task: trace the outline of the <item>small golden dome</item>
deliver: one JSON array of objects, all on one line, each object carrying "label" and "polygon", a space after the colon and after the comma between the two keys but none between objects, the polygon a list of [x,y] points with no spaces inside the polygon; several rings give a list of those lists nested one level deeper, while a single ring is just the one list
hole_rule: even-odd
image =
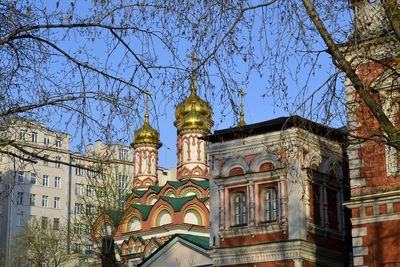
[{"label": "small golden dome", "polygon": [[[190,96],[177,106],[175,114],[176,119],[175,124],[178,128],[178,130],[189,129],[194,129],[192,123],[188,121],[194,122],[199,119],[203,119],[202,125],[205,125],[205,130],[209,130],[213,125],[212,116],[212,110],[208,102],[200,98],[196,93],[196,88],[192,80],[191,88],[191,92]],[[191,127],[187,128],[183,125],[192,125]]]},{"label": "small golden dome", "polygon": [[200,130],[207,131],[209,130],[208,125],[209,125],[207,120],[206,117],[199,112],[196,111],[194,107],[194,102],[193,104],[193,108],[187,113],[184,116],[181,120],[181,124],[179,128],[179,130]]},{"label": "small golden dome", "polygon": [[141,144],[149,144],[158,145],[160,144],[159,139],[159,132],[151,127],[149,122],[148,105],[148,96],[146,96],[146,109],[145,120],[143,126],[139,129],[135,131],[134,136],[134,145]]}]

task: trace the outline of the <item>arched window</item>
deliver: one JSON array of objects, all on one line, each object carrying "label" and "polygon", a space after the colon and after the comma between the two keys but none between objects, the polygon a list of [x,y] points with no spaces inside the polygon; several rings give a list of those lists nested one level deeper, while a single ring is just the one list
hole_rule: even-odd
[{"label": "arched window", "polygon": [[278,213],[277,192],[276,188],[265,188],[262,192],[262,204],[261,202],[262,211],[261,216],[262,214],[262,218],[261,218],[263,222],[267,222],[276,221],[277,219]]},{"label": "arched window", "polygon": [[128,223],[128,232],[132,231],[136,231],[141,230],[141,222],[137,217],[133,217]]},{"label": "arched window", "polygon": [[147,202],[147,205],[154,205],[157,201],[157,196],[154,194],[150,195],[149,195],[146,202]]},{"label": "arched window", "polygon": [[244,174],[244,171],[242,167],[236,167],[232,168],[229,172],[229,176],[233,176],[240,175]]},{"label": "arched window", "polygon": [[246,209],[247,211],[246,202],[246,194],[243,192],[234,192],[232,196],[232,224],[233,226],[238,225],[242,225],[247,223],[247,216]]},{"label": "arched window", "polygon": [[167,210],[164,210],[159,213],[159,214],[156,221],[156,226],[160,226],[172,223],[172,219],[171,216]]},{"label": "arched window", "polygon": [[199,213],[197,211],[193,210],[188,210],[185,214],[184,219],[184,223],[196,225],[201,225],[201,217]]}]

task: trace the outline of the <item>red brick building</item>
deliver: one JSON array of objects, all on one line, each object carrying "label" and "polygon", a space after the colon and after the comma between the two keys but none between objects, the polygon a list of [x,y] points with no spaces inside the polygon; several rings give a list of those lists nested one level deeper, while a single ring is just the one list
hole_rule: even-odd
[{"label": "red brick building", "polygon": [[[345,205],[351,210],[352,236],[354,266],[400,266],[400,255],[398,247],[400,243],[400,183],[398,150],[379,142],[385,137],[383,131],[364,104],[360,100],[349,82],[347,84],[346,99],[348,111],[348,127],[351,135],[360,137],[364,139],[350,137],[348,151],[350,175],[351,198]],[[394,34],[380,1],[358,1],[352,1],[355,15],[355,30],[354,39],[350,40],[346,56],[356,69],[359,76],[378,104],[382,106],[384,112],[395,126],[399,125],[399,79],[398,71],[399,67],[400,43]],[[379,141],[367,140],[369,138]]]}]

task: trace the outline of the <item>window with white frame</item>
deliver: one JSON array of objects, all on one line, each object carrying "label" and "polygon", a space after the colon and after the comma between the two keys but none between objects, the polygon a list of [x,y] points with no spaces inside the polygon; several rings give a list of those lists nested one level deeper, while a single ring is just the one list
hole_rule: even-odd
[{"label": "window with white frame", "polygon": [[35,173],[31,173],[31,184],[36,184],[37,182],[37,174]]},{"label": "window with white frame", "polygon": [[19,171],[18,170],[17,175],[16,179],[17,177],[17,182],[20,183],[24,183],[24,173],[23,171]]},{"label": "window with white frame", "polygon": [[19,140],[24,141],[25,141],[26,135],[26,130],[20,130],[19,133]]},{"label": "window with white frame", "polygon": [[83,205],[80,203],[75,203],[75,214],[82,214],[83,209]]},{"label": "window with white frame", "polygon": [[17,205],[23,205],[23,197],[24,193],[22,192],[18,192],[17,195]]},{"label": "window with white frame", "polygon": [[49,185],[49,179],[48,175],[43,175],[43,181],[42,182],[43,186],[44,186],[48,187]]},{"label": "window with white frame", "polygon": [[54,183],[55,188],[61,188],[61,177],[56,176],[55,179],[55,185]]},{"label": "window with white frame", "polygon": [[60,207],[60,197],[54,197],[54,206],[53,207],[57,209],[61,208]]},{"label": "window with white frame", "polygon": [[267,222],[276,221],[278,216],[278,208],[277,210],[278,205],[277,201],[278,201],[276,188],[266,188],[262,190],[261,199],[262,200],[261,207],[262,211],[261,215],[261,219],[263,222]]},{"label": "window with white frame", "polygon": [[32,132],[31,136],[31,140],[32,142],[37,143],[38,137],[38,133],[36,132]]},{"label": "window with white frame", "polygon": [[20,212],[18,213],[17,214],[16,221],[16,225],[18,226],[22,226],[23,224],[23,214],[24,213]]},{"label": "window with white frame", "polygon": [[97,178],[95,177],[99,174],[98,173],[95,169],[94,171],[94,167],[89,167],[89,169],[87,171],[87,176],[91,178]]},{"label": "window with white frame", "polygon": [[90,185],[87,185],[87,189],[86,192],[88,197],[93,197],[95,193],[94,186]]},{"label": "window with white frame", "polygon": [[35,201],[36,195],[34,194],[30,194],[29,197],[30,206],[35,206]]},{"label": "window with white frame", "polygon": [[76,183],[75,186],[75,195],[80,196],[84,195],[83,194],[84,189],[84,185],[79,183]]},{"label": "window with white frame", "polygon": [[53,230],[59,230],[60,228],[60,219],[58,218],[54,218],[53,221]]},{"label": "window with white frame", "polygon": [[56,147],[59,147],[59,149],[62,145],[62,140],[61,136],[57,136],[55,140],[55,143]]},{"label": "window with white frame", "polygon": [[119,149],[119,159],[122,160],[127,160],[128,158],[128,150],[126,149]]},{"label": "window with white frame", "polygon": [[77,165],[75,168],[75,174],[78,176],[82,176],[84,175],[84,171],[81,166]]},{"label": "window with white frame", "polygon": [[45,135],[43,141],[44,145],[47,146],[50,144],[50,137],[47,135]]},{"label": "window with white frame", "polygon": [[243,225],[247,223],[247,211],[246,200],[246,196],[245,192],[241,191],[237,192],[233,192],[231,199],[232,205],[231,204],[232,209],[231,216],[232,216],[231,220],[231,224],[234,226],[239,225]]},{"label": "window with white frame", "polygon": [[93,245],[86,245],[85,254],[85,256],[91,257],[93,254]]},{"label": "window with white frame", "polygon": [[48,196],[44,195],[42,197],[42,207],[47,207],[48,205]]},{"label": "window with white frame", "polygon": [[44,217],[44,215],[41,219],[42,227],[42,229],[47,229],[48,225],[48,217]]},{"label": "window with white frame", "polygon": [[88,216],[96,214],[95,213],[95,209],[93,205],[87,205],[86,208],[86,213]]},{"label": "window with white frame", "polygon": [[84,234],[84,224],[80,223],[75,223],[74,226],[74,233],[78,235]]},{"label": "window with white frame", "polygon": [[61,168],[61,157],[60,156],[56,156],[55,159],[56,160],[55,165],[56,168]]}]

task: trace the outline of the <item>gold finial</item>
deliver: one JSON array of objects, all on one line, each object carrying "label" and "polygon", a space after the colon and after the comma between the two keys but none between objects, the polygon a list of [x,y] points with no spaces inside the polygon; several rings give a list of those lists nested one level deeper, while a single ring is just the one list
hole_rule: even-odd
[{"label": "gold finial", "polygon": [[240,116],[239,120],[238,127],[244,126],[246,124],[244,119],[243,102],[243,97],[245,94],[245,93],[243,89],[239,89],[238,91],[240,96]]},{"label": "gold finial", "polygon": [[191,82],[190,89],[192,93],[195,93],[197,89],[195,83],[196,79],[195,72],[195,61],[199,61],[200,60],[195,57],[195,52],[193,51],[190,56],[192,64],[191,77]]},{"label": "gold finial", "polygon": [[149,125],[149,116],[148,105],[149,107],[148,103],[148,99],[150,94],[146,91],[147,92],[146,95],[145,108],[146,110],[145,115],[145,119],[144,124],[147,125],[145,124]]}]

